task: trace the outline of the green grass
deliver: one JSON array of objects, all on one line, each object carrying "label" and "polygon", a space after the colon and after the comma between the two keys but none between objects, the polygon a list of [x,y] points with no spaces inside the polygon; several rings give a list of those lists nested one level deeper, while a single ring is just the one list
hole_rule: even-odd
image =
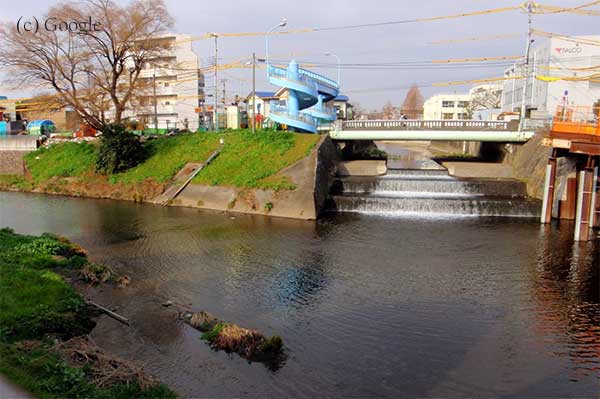
[{"label": "green grass", "polygon": [[201,335],[201,339],[204,340],[211,342],[214,341],[222,330],[227,324],[223,322],[219,322],[219,323],[215,325],[212,329],[206,332],[205,332]]},{"label": "green grass", "polygon": [[30,190],[34,188],[32,182],[28,181],[24,176],[18,175],[0,175],[0,189],[5,188],[14,188],[25,191]]},{"label": "green grass", "polygon": [[[160,183],[168,183],[187,162],[203,162],[219,145],[219,139],[223,137],[225,144],[220,155],[194,179],[192,183],[245,188],[292,189],[296,186],[285,177],[276,175],[280,170],[308,155],[319,139],[318,135],[299,134],[277,131],[259,131],[254,134],[247,130],[231,130],[217,133],[213,132],[185,134],[171,137],[161,137],[143,143],[148,157],[140,164],[124,172],[108,176],[109,182],[114,183],[135,184],[149,180]],[[0,185],[25,189],[47,182],[53,178],[73,177],[82,180],[94,172],[97,150],[97,146],[93,144],[68,142],[54,145],[48,148],[42,148],[25,156],[25,160],[32,178],[30,183],[19,177],[2,177]]]},{"label": "green grass", "polygon": [[52,348],[53,340],[48,336],[65,339],[89,333],[95,324],[91,318],[83,299],[64,279],[60,273],[77,269],[87,264],[87,260],[78,247],[63,239],[47,234],[38,237],[15,234],[11,229],[0,229],[0,372],[40,398],[172,398],[176,395],[163,385],[158,385],[143,391],[137,384],[126,386],[122,384],[100,387],[93,384],[85,368],[70,367]]},{"label": "green grass", "polygon": [[292,189],[296,187],[284,177],[274,176],[282,169],[307,156],[319,140],[319,136],[306,134],[295,134],[278,131],[263,131],[253,134],[249,131],[242,131],[238,132],[222,134],[225,144],[218,158],[196,176],[192,183],[222,186],[231,186],[244,188],[285,189]]},{"label": "green grass", "polygon": [[0,372],[17,384],[23,387],[40,399],[62,399],[67,398],[88,399],[173,399],[177,396],[163,384],[143,389],[137,384],[116,384],[104,387],[99,387],[89,382],[85,369],[73,367],[64,362],[52,349],[50,343],[44,342],[39,347],[31,349],[18,344],[7,345],[0,343]]},{"label": "green grass", "polygon": [[33,180],[37,184],[44,182],[54,177],[78,177],[94,170],[97,149],[93,144],[85,143],[66,142],[48,147],[42,147],[36,151],[27,154],[24,158]]},{"label": "green grass", "polygon": [[122,173],[111,176],[110,180],[114,182],[135,183],[150,179],[161,183],[166,182],[173,178],[175,174],[189,162],[203,162],[218,147],[218,136],[215,134],[186,134],[171,137],[159,138],[146,142],[144,146],[148,154],[146,160],[137,166]]}]

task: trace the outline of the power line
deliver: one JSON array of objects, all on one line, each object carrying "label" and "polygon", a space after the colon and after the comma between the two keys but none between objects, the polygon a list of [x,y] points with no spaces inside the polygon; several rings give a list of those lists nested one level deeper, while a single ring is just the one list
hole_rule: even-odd
[{"label": "power line", "polygon": [[476,41],[480,41],[495,40],[512,38],[522,36],[522,33],[511,33],[509,34],[505,34],[482,36],[472,37],[444,40],[428,42],[427,45],[442,45],[460,43]]}]

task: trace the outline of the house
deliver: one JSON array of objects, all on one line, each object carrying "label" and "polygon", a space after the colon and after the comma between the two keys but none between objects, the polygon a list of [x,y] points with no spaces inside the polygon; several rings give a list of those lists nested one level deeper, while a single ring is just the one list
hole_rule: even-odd
[{"label": "house", "polygon": [[277,97],[275,92],[269,91],[256,91],[253,101],[252,91],[244,100],[247,106],[248,114],[251,117],[253,113],[252,109],[254,103],[254,115],[261,115],[263,119],[269,117],[270,107],[270,102],[275,100],[276,101],[282,99]]},{"label": "house", "polygon": [[466,109],[469,104],[471,98],[471,94],[436,94],[424,102],[424,120],[459,120],[467,118],[467,111]]},{"label": "house", "polygon": [[[538,39],[532,44],[530,52],[527,87],[525,91],[525,102],[526,116],[538,119],[550,120],[554,114],[558,106],[565,105],[591,106],[595,101],[600,100],[600,82],[596,79],[589,78],[595,74],[595,69],[600,62],[600,48],[597,44],[600,39],[600,35],[592,36],[577,36],[567,40],[555,37]],[[520,112],[523,102],[525,79],[522,65],[516,64],[505,70],[504,77],[502,104],[502,112]]]},{"label": "house", "polygon": [[[174,128],[196,130],[200,127],[200,114],[197,112],[204,103],[204,75],[199,66],[199,60],[192,47],[192,36],[180,34],[169,34],[154,39],[166,43],[165,48],[158,55],[147,62],[140,74],[141,83],[147,88],[140,99],[140,106],[131,111],[131,116],[149,128],[168,129]],[[157,125],[155,126],[155,116]]]},{"label": "house", "polygon": [[336,111],[337,119],[340,120],[346,120],[354,118],[353,111],[353,107],[349,100],[348,96],[341,94],[334,98],[333,106]]}]

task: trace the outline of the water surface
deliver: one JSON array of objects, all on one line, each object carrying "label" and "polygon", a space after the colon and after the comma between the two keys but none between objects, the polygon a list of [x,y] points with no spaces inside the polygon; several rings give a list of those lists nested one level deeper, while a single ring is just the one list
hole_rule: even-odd
[{"label": "water surface", "polygon": [[[133,321],[130,329],[102,316],[92,336],[98,344],[121,355],[147,364],[147,369],[187,397],[393,397],[416,396],[454,397],[491,396],[526,397],[599,397],[600,387],[600,314],[599,241],[574,245],[569,224],[541,226],[534,220],[475,218],[416,219],[367,215],[337,215],[317,223],[135,204],[115,201],[80,199],[16,193],[0,193],[0,226],[10,226],[20,233],[38,234],[47,231],[64,235],[88,248],[93,257],[133,277],[129,289],[105,289],[89,294],[101,303],[115,308]],[[287,360],[276,370],[210,349],[193,329],[174,322],[172,311],[159,305],[168,299],[212,312],[224,319],[271,334],[281,334],[287,349]]]}]

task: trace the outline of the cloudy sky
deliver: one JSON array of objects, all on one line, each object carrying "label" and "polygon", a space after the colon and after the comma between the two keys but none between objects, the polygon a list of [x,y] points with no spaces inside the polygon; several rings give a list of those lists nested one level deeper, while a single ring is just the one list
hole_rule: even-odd
[{"label": "cloudy sky", "polygon": [[[426,22],[395,24],[357,29],[335,30],[296,34],[270,36],[270,54],[272,59],[287,60],[294,58],[301,62],[319,65],[309,68],[333,78],[337,76],[336,59],[322,54],[326,52],[337,53],[343,65],[341,72],[342,92],[347,93],[353,101],[369,109],[379,108],[388,101],[400,105],[406,93],[406,87],[414,83],[420,84],[426,97],[439,92],[462,92],[468,90],[468,86],[430,87],[431,83],[501,76],[504,65],[480,66],[472,68],[428,66],[430,60],[478,57],[518,56],[524,53],[527,17],[517,10],[494,14]],[[262,0],[246,1],[198,1],[166,0],[170,11],[175,20],[174,32],[201,35],[209,31],[218,33],[264,31],[277,24],[284,16],[289,20],[286,29],[317,28],[364,24],[439,16],[518,5],[518,0],[423,0],[417,1],[395,0],[319,0],[285,1]],[[600,34],[600,17],[563,14],[534,16],[534,28],[559,34],[576,35]],[[219,38],[219,63],[227,63],[250,57],[253,51],[260,57],[265,57],[265,41],[263,37]],[[18,0],[3,5],[2,19],[15,20],[24,15],[42,16],[52,1],[44,0]],[[247,94],[251,89],[251,69],[221,71],[219,77],[226,77],[228,98],[240,93]],[[201,60],[201,64],[208,65],[214,53],[214,40],[201,40],[194,43],[194,47]],[[435,44],[431,42],[487,36],[513,35],[504,39]],[[571,7],[585,3],[590,0],[548,0],[540,3],[556,6]],[[276,90],[266,82],[264,69],[257,72],[257,90]],[[207,76],[207,86],[213,86],[212,78]],[[396,64],[393,68],[381,66],[386,63]]]}]

